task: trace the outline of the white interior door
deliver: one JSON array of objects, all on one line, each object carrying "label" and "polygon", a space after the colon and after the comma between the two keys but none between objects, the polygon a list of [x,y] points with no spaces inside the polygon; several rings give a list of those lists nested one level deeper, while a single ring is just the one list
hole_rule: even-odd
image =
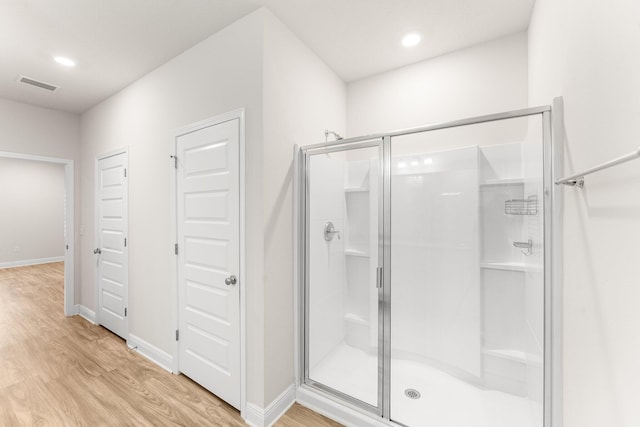
[{"label": "white interior door", "polygon": [[240,408],[240,317],[239,266],[239,120],[235,119],[207,127],[176,137],[177,171],[177,197],[179,332],[178,346],[179,370],[236,408]]},{"label": "white interior door", "polygon": [[96,183],[97,189],[96,211],[97,215],[97,247],[94,251],[97,257],[98,308],[97,317],[97,322],[126,340],[128,333],[127,317],[128,287],[127,219],[128,211],[127,170],[127,153],[122,153],[102,158],[98,160]]}]

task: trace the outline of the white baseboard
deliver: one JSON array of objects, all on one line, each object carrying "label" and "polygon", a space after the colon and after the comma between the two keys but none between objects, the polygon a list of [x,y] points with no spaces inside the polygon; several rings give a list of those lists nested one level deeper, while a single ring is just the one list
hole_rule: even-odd
[{"label": "white baseboard", "polygon": [[0,263],[0,269],[28,266],[35,265],[51,263],[56,262],[61,262],[65,260],[64,255],[59,257],[54,257],[34,259],[5,262]]},{"label": "white baseboard", "polygon": [[247,402],[245,414],[243,414],[246,423],[254,427],[271,427],[291,406],[295,401],[295,385],[291,384],[288,388],[283,391],[279,396],[264,409],[252,403]]},{"label": "white baseboard", "polygon": [[134,334],[129,334],[127,345],[143,356],[169,372],[173,372],[172,368],[173,364],[173,357],[168,353],[147,342]]},{"label": "white baseboard", "polygon": [[74,314],[80,315],[82,317],[93,324],[96,324],[96,319],[95,312],[92,310],[80,304],[75,304],[74,309]]}]

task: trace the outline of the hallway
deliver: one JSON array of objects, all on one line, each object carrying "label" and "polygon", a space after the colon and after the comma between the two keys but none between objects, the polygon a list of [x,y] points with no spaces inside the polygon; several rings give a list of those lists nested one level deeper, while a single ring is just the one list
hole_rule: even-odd
[{"label": "hallway", "polygon": [[[63,262],[0,270],[0,392],[0,426],[31,425],[126,425],[147,426],[170,425],[196,425],[245,426],[239,412],[184,376],[170,374],[138,354],[128,349],[123,341],[102,327],[91,324],[79,316],[67,318],[62,314],[63,294]],[[294,405],[277,424],[283,426],[303,425],[326,426],[338,425],[298,405]]]}]

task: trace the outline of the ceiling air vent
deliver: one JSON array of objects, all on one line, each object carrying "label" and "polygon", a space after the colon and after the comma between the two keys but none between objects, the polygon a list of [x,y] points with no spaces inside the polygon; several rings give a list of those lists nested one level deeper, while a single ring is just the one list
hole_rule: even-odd
[{"label": "ceiling air vent", "polygon": [[60,87],[40,81],[21,75],[19,75],[17,80],[18,82],[31,85],[34,86],[50,91],[54,91],[58,89]]}]

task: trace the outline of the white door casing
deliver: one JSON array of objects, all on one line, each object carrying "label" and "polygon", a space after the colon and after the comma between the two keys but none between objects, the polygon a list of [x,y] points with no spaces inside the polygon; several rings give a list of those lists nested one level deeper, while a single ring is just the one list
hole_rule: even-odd
[{"label": "white door casing", "polygon": [[96,248],[94,252],[97,264],[97,300],[96,321],[122,338],[127,339],[128,335],[127,309],[128,301],[128,246],[127,242],[128,228],[128,196],[127,173],[127,153],[121,151],[116,154],[104,156],[97,160],[96,177]]},{"label": "white door casing", "polygon": [[241,403],[240,288],[241,283],[240,258],[240,118],[210,125],[179,135],[175,138],[177,223],[178,329],[178,369],[239,410]]}]

